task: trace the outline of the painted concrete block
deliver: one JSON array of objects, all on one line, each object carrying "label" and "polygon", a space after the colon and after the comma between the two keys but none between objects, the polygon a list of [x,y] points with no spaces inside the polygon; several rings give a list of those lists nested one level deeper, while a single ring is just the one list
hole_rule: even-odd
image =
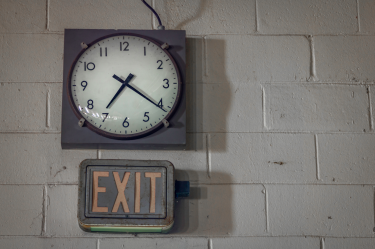
[{"label": "painted concrete block", "polygon": [[374,13],[375,9],[375,2],[371,0],[360,0],[358,1],[359,9],[359,16],[360,32],[363,33],[375,33],[375,17],[373,13]]},{"label": "painted concrete block", "polygon": [[319,134],[318,137],[319,164],[320,170],[320,176],[323,181],[327,183],[352,184],[375,184],[375,170],[374,166],[375,156],[374,152],[375,144],[375,135],[371,134]]},{"label": "painted concrete block", "polygon": [[0,82],[62,82],[63,54],[63,35],[53,34],[8,34],[3,36],[3,40],[0,49]]},{"label": "painted concrete block", "polygon": [[329,236],[349,237],[360,236],[373,236],[373,227],[374,223],[373,208],[373,186],[361,185],[348,186],[342,185],[338,186],[330,185],[270,185],[266,187],[268,195],[269,218],[270,231],[272,235]]},{"label": "painted concrete block", "polygon": [[270,249],[302,249],[300,248],[309,249],[315,249],[319,248],[319,238],[293,237],[239,237],[235,238],[216,238],[212,239],[212,247],[216,249],[225,249],[229,248],[244,249],[261,249],[265,248]]},{"label": "painted concrete block", "polygon": [[306,81],[310,76],[310,46],[308,40],[305,36],[262,36],[240,35],[211,35],[206,38],[204,47],[206,55],[204,83],[246,83],[251,84],[251,82],[293,82]]},{"label": "painted concrete block", "polygon": [[375,113],[375,86],[373,85],[369,85],[371,86],[368,86],[369,95],[371,104],[369,110],[371,110],[371,118],[372,118],[370,126],[371,126],[372,130],[374,129],[375,118],[373,114]]},{"label": "painted concrete block", "polygon": [[169,150],[163,151],[155,151],[151,150],[146,152],[141,150],[101,150],[101,159],[122,159],[145,160],[167,160],[173,163],[176,170],[175,172],[177,180],[188,180],[194,182],[203,182],[207,180],[207,170],[206,163],[207,165],[206,152],[206,138],[205,134],[199,133],[187,133],[187,146],[186,150],[180,151],[173,151]]},{"label": "painted concrete block", "polygon": [[49,203],[47,211],[46,232],[46,236],[59,237],[123,237],[133,237],[133,235],[131,234],[118,233],[114,234],[104,233],[93,233],[85,232],[79,228],[77,216],[78,208],[77,210],[78,202],[78,185],[49,185],[47,192],[48,192]]},{"label": "painted concrete block", "polygon": [[315,0],[311,1],[307,0],[302,1],[300,0],[286,0],[278,1],[266,0],[258,2],[259,32],[263,33],[280,34],[327,34],[350,33],[354,33],[358,30],[357,17],[357,8],[356,1],[350,0],[339,0],[323,1]]},{"label": "painted concrete block", "polygon": [[46,230],[46,234],[49,236],[56,236],[81,237],[87,235],[92,235],[92,233],[87,233],[80,229],[78,223],[77,215],[78,209],[78,186],[74,185],[58,185],[56,186],[50,185],[47,191],[48,193],[49,203],[47,211]]},{"label": "painted concrete block", "polygon": [[254,33],[256,28],[255,0],[238,0],[232,1],[220,0],[206,1],[192,0],[188,1],[184,0],[164,0],[155,2],[157,10],[163,23],[167,29],[186,30],[188,34],[194,35],[201,34],[203,35],[217,33],[239,33],[243,34]]},{"label": "painted concrete block", "polygon": [[[61,127],[62,107],[62,93],[63,87],[62,83],[57,83],[53,84],[49,84],[48,91],[49,91],[48,96],[49,107],[48,112],[49,117],[48,130],[59,131],[61,131]],[[78,125],[78,120],[77,123]]]},{"label": "painted concrete block", "polygon": [[25,1],[0,1],[0,33],[10,33],[33,32],[40,32],[45,30],[46,26],[46,0],[27,0]]},{"label": "painted concrete block", "polygon": [[12,249],[26,248],[31,249],[48,249],[46,248],[61,249],[74,248],[91,249],[96,248],[96,244],[97,239],[79,238],[56,238],[28,237],[17,237],[13,236],[9,237],[0,238],[0,243],[3,248]]},{"label": "painted concrete block", "polygon": [[147,249],[151,248],[160,249],[173,249],[177,248],[182,249],[194,248],[199,249],[208,249],[207,246],[208,246],[207,239],[203,238],[127,238],[126,240],[122,239],[114,238],[109,239],[105,238],[100,240],[100,249],[125,248],[132,248]]},{"label": "painted concrete block", "polygon": [[49,26],[49,30],[54,31],[64,31],[64,29],[72,28],[85,29],[151,29],[151,11],[140,1],[129,1],[125,2],[120,0],[115,0],[108,2],[99,2],[91,0],[76,1],[72,0],[61,1],[57,0],[51,0],[50,5],[49,18],[50,22]]},{"label": "painted concrete block", "polygon": [[325,238],[324,244],[324,248],[327,249],[351,249],[355,248],[368,249],[373,249],[375,244],[375,239],[373,238]]},{"label": "painted concrete block", "polygon": [[375,62],[375,59],[369,51],[375,46],[375,36],[320,36],[314,38],[315,44],[316,67],[317,77],[322,81],[335,82],[350,82],[375,81],[375,72],[372,66]]},{"label": "painted concrete block", "polygon": [[190,197],[186,198],[180,199],[175,203],[175,224],[170,233],[173,236],[253,236],[265,234],[266,225],[265,210],[265,196],[263,186],[259,185],[195,185],[191,187]]},{"label": "painted concrete block", "polygon": [[360,132],[369,130],[368,103],[367,89],[363,86],[347,85],[333,85],[311,84],[298,85],[296,84],[282,84],[276,85],[266,84],[264,87],[265,91],[266,113],[265,112],[266,127],[272,130],[283,131],[356,131]]},{"label": "painted concrete block", "polygon": [[239,132],[262,131],[262,96],[261,87],[258,85],[237,84],[237,85],[227,83],[223,84],[201,84],[187,85],[189,95],[187,101],[187,130],[197,132]]},{"label": "painted concrete block", "polygon": [[2,169],[2,174],[0,174],[0,184],[31,184],[58,183],[78,183],[78,167],[81,161],[88,158],[96,158],[96,151],[66,150],[62,151],[60,143],[60,134],[0,134],[0,159],[1,157],[0,166]]},{"label": "painted concrete block", "polygon": [[0,235],[41,235],[43,213],[42,215],[43,199],[43,186],[37,185],[0,185],[0,208],[2,212],[0,214]]},{"label": "painted concrete block", "polygon": [[46,129],[46,100],[47,88],[45,84],[21,83],[1,83],[0,86],[0,109],[0,131],[42,131]]},{"label": "painted concrete block", "polygon": [[253,134],[245,133],[215,133],[210,135],[211,168],[211,181],[219,183],[229,183],[233,182],[238,183],[299,183],[314,182],[316,179],[316,167],[314,137],[310,134],[281,134],[273,133],[265,134],[257,133]]}]

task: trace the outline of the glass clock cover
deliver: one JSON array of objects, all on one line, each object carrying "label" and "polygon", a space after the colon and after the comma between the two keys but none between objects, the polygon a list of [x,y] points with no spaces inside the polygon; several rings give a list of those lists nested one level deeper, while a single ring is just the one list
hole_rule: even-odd
[{"label": "glass clock cover", "polygon": [[83,50],[77,57],[71,68],[68,83],[68,93],[71,105],[76,115],[80,118],[84,118],[88,127],[94,131],[107,137],[122,139],[132,139],[145,136],[155,131],[163,125],[163,120],[167,120],[172,114],[178,103],[181,90],[181,81],[177,66],[170,54],[156,42],[146,37],[132,34],[117,34],[100,38],[92,43],[88,48]]}]

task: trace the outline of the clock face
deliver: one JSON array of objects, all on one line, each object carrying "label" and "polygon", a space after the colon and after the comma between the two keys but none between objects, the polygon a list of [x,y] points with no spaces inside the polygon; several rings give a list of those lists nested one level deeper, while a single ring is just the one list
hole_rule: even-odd
[{"label": "clock face", "polygon": [[71,68],[68,86],[68,95],[75,114],[80,118],[84,118],[88,127],[98,133],[107,137],[123,139],[133,139],[147,135],[155,131],[163,125],[163,120],[168,120],[178,103],[181,89],[181,81],[177,67],[173,59],[167,51],[154,41],[142,36],[130,34],[118,34],[104,37],[95,41],[78,55]]}]

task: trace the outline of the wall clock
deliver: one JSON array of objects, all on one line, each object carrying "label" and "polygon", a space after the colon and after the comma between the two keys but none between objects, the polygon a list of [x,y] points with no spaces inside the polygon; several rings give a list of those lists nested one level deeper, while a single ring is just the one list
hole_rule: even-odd
[{"label": "wall clock", "polygon": [[63,107],[62,118],[62,148],[70,149],[74,148],[113,149],[183,149],[186,143],[185,44],[185,31],[147,30],[71,30],[65,30]]}]

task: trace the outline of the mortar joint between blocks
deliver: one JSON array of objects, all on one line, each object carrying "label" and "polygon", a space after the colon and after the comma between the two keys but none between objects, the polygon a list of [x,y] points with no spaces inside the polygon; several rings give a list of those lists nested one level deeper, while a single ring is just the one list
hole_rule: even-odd
[{"label": "mortar joint between blocks", "polygon": [[208,249],[213,249],[213,245],[212,240],[210,237],[208,240]]},{"label": "mortar joint between blocks", "polygon": [[360,11],[359,0],[356,0],[357,16],[357,33],[360,33],[361,32],[360,19]]},{"label": "mortar joint between blocks", "polygon": [[314,140],[315,150],[316,166],[316,177],[317,181],[321,181],[320,174],[319,156],[318,141],[318,135],[316,134],[314,134]]},{"label": "mortar joint between blocks", "polygon": [[211,137],[209,133],[207,134],[206,135],[206,157],[207,163],[206,161],[207,173],[207,178],[211,178]]},{"label": "mortar joint between blocks", "polygon": [[46,31],[50,31],[49,24],[50,20],[49,20],[50,4],[50,0],[46,0]]},{"label": "mortar joint between blocks", "polygon": [[47,185],[44,185],[43,188],[43,195],[42,212],[42,225],[41,236],[46,236],[46,229],[47,217],[48,200]]},{"label": "mortar joint between blocks", "polygon": [[260,183],[263,187],[262,193],[264,194],[265,210],[265,218],[266,228],[265,232],[268,233],[269,233],[269,207],[268,198],[268,194],[266,186],[262,183]]},{"label": "mortar joint between blocks", "polygon": [[374,129],[373,120],[372,104],[371,93],[371,87],[372,86],[368,85],[367,84],[366,89],[368,97],[369,107],[368,106],[369,110],[368,109],[369,113],[369,120],[370,130],[372,133]]},{"label": "mortar joint between blocks", "polygon": [[47,90],[46,101],[46,128],[48,129],[50,128],[50,124],[51,120],[50,122],[51,116],[50,118],[51,114],[50,116],[51,102],[50,104],[51,100],[51,94],[50,89]]},{"label": "mortar joint between blocks", "polygon": [[315,54],[314,39],[313,35],[308,35],[306,36],[309,42],[310,50],[310,76],[308,80],[306,81],[311,81],[315,82],[319,80],[316,73],[316,67]]},{"label": "mortar joint between blocks", "polygon": [[258,15],[259,17],[258,10],[258,0],[255,0],[255,33],[258,33],[259,31],[259,24]]}]

